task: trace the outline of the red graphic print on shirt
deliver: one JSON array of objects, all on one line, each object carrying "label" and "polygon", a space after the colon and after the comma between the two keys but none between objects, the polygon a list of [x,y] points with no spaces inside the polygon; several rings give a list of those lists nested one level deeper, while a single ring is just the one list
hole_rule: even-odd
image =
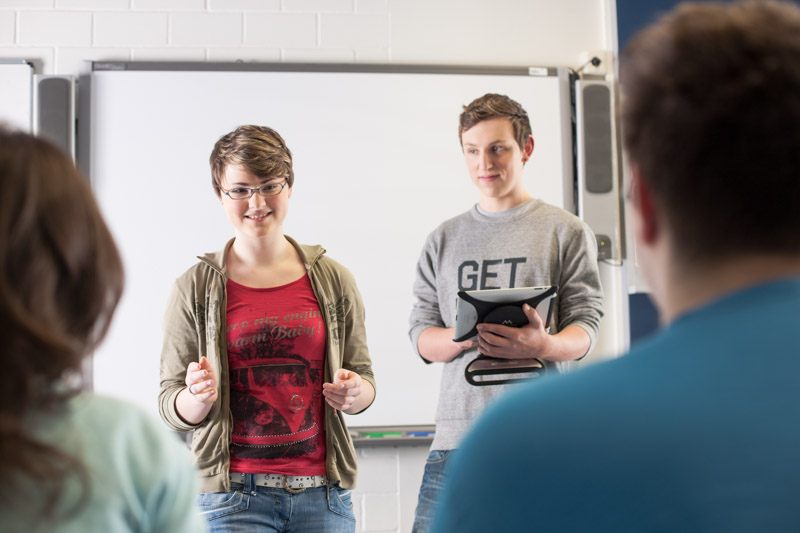
[{"label": "red graphic print on shirt", "polygon": [[227,285],[227,334],[230,381],[230,408],[233,418],[231,471],[251,473],[273,473],[291,475],[319,475],[325,473],[324,404],[322,393],[326,339],[325,325],[308,276],[304,276],[297,281],[278,287],[266,289],[249,288],[228,280]]}]

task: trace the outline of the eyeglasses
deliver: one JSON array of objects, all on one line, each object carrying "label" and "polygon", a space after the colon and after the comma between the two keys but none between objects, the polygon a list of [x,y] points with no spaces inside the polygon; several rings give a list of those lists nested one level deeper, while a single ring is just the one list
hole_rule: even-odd
[{"label": "eyeglasses", "polygon": [[254,193],[258,191],[259,195],[266,197],[279,195],[287,184],[285,180],[284,182],[279,184],[275,183],[267,183],[257,188],[238,187],[227,190],[223,189],[220,185],[219,189],[232,200],[242,200],[251,198]]}]

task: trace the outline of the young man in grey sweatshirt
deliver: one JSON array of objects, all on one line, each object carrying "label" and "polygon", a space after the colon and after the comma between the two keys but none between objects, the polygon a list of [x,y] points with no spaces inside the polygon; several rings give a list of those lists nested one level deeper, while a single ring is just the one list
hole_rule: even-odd
[{"label": "young man in grey sweatshirt", "polygon": [[[430,528],[438,496],[445,480],[447,459],[485,408],[508,390],[509,385],[473,386],[464,378],[464,369],[479,353],[496,358],[538,358],[549,370],[564,371],[593,346],[602,312],[602,292],[598,275],[596,239],[587,225],[570,213],[531,197],[524,186],[523,167],[533,154],[534,142],[527,113],[518,103],[504,95],[487,94],[466,105],[460,117],[459,135],[469,175],[481,195],[478,204],[463,214],[442,223],[428,236],[418,263],[409,333],[413,346],[426,362],[444,362],[436,419],[436,431],[421,486],[413,533],[423,533]],[[522,306],[529,323],[519,329],[495,324],[479,324],[477,338],[459,342],[453,342],[457,291],[558,285],[558,296],[548,329],[532,307]]]}]

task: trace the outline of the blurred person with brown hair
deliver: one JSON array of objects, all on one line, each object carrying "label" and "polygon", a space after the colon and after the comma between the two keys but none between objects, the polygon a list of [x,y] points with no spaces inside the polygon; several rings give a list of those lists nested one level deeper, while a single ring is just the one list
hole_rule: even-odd
[{"label": "blurred person with brown hair", "polygon": [[203,531],[204,525],[192,502],[197,478],[186,449],[156,419],[116,399],[96,396],[82,390],[82,369],[92,351],[103,339],[123,289],[123,271],[120,256],[95,202],[87,182],[68,156],[49,143],[25,133],[0,130],[0,333],[3,369],[0,387],[0,529],[12,532],[188,532]]}]

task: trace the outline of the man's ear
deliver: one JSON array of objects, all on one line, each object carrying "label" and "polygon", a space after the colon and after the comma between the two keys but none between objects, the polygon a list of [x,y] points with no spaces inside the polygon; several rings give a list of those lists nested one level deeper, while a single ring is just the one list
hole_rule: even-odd
[{"label": "man's ear", "polygon": [[631,180],[630,195],[633,209],[638,220],[638,225],[639,237],[643,243],[652,244],[657,238],[660,230],[659,223],[658,210],[649,187],[641,178],[641,169],[638,164],[632,162],[630,165],[631,173]]},{"label": "man's ear", "polygon": [[526,163],[530,158],[533,152],[534,148],[534,140],[532,136],[533,135],[529,135],[527,140],[525,144],[522,148],[523,156],[523,163]]}]

